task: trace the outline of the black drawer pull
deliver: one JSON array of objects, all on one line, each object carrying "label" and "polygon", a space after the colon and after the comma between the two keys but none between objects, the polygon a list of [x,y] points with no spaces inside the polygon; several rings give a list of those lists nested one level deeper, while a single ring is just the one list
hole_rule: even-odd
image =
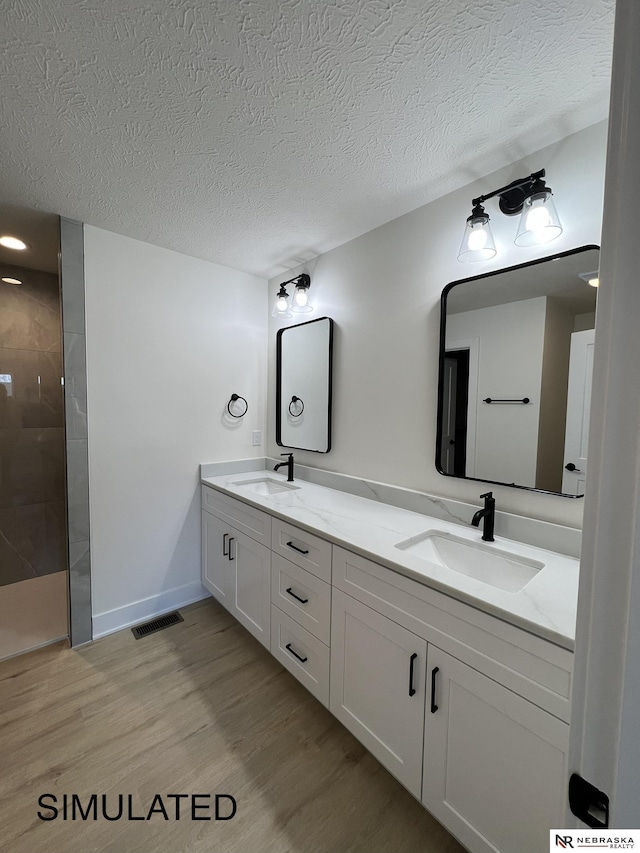
[{"label": "black drawer pull", "polygon": [[413,653],[410,659],[409,682],[409,697],[415,695],[416,691],[413,685],[414,673],[414,664],[417,657],[417,653]]},{"label": "black drawer pull", "polygon": [[435,702],[436,682],[436,676],[439,671],[439,667],[433,667],[431,675],[431,697],[430,710],[432,714],[438,711],[438,706]]},{"label": "black drawer pull", "polygon": [[301,598],[294,593],[291,588],[287,588],[286,591],[288,594],[302,604],[304,604],[308,603],[309,599],[305,599]]},{"label": "black drawer pull", "polygon": [[304,550],[295,546],[292,542],[288,541],[286,545],[299,553],[305,555],[309,554],[309,550]]},{"label": "black drawer pull", "polygon": [[228,549],[227,551],[228,546],[227,539],[229,536],[228,532],[223,535],[223,554],[224,556],[228,556]]},{"label": "black drawer pull", "polygon": [[291,646],[291,644],[286,644],[285,648],[296,658],[302,663],[307,662],[308,658],[306,657],[302,657],[295,652]]},{"label": "black drawer pull", "polygon": [[231,546],[235,539],[234,537],[230,537],[228,544],[228,559],[231,561],[235,559],[233,555],[232,554],[232,548]]}]

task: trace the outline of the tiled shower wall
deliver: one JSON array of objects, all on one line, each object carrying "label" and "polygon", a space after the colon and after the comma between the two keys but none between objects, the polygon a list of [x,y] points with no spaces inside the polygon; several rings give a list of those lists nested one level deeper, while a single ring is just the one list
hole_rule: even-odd
[{"label": "tiled shower wall", "polygon": [[62,350],[59,285],[57,275],[3,264],[3,274],[20,279],[23,285],[0,284],[0,585],[9,584],[67,569],[66,546],[65,481],[63,392],[60,380],[62,373]]}]

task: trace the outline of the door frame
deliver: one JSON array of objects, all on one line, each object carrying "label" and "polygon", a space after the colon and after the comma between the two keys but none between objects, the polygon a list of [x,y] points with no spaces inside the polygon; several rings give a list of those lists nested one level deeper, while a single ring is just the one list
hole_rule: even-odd
[{"label": "door frame", "polygon": [[[640,37],[640,4],[635,0],[618,0],[616,7],[609,132],[605,185],[599,295],[596,327],[592,405],[590,421],[589,477],[586,485],[572,703],[569,773],[576,772],[610,797],[609,826],[624,829],[638,827],[638,776],[640,765],[640,740],[636,731],[640,701],[640,519],[640,445],[637,426],[640,421],[640,401],[637,373],[640,362],[640,292],[638,287],[637,200],[640,193],[640,171],[636,162],[640,143],[640,62],[636,46]],[[567,826],[584,826],[567,810]]]}]

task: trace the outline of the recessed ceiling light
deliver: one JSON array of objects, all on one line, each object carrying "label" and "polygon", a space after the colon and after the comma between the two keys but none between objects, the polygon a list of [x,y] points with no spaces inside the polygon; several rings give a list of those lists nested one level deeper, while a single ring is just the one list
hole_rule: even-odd
[{"label": "recessed ceiling light", "polygon": [[27,248],[27,244],[23,241],[13,236],[8,235],[0,236],[0,245],[6,248],[17,250],[24,250]]},{"label": "recessed ceiling light", "polygon": [[593,272],[580,273],[578,277],[593,287],[598,287],[599,285],[598,271],[591,271]]},{"label": "recessed ceiling light", "polygon": [[21,285],[22,281],[18,279],[11,277],[2,277],[2,281],[8,284],[17,285]]}]

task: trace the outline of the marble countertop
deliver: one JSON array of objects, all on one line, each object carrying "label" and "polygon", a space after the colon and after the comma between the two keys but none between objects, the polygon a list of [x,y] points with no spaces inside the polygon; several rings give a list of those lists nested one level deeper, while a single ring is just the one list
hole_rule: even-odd
[{"label": "marble countertop", "polygon": [[474,542],[481,542],[481,532],[474,529],[301,480],[292,484],[300,488],[269,495],[257,494],[242,484],[252,480],[268,478],[278,483],[286,483],[286,476],[263,470],[202,478],[202,483],[298,526],[450,596],[570,650],[574,647],[579,569],[578,559],[497,536],[495,543],[485,546],[543,563],[544,567],[519,592],[506,591],[394,547],[398,543],[429,530],[441,531]]}]

